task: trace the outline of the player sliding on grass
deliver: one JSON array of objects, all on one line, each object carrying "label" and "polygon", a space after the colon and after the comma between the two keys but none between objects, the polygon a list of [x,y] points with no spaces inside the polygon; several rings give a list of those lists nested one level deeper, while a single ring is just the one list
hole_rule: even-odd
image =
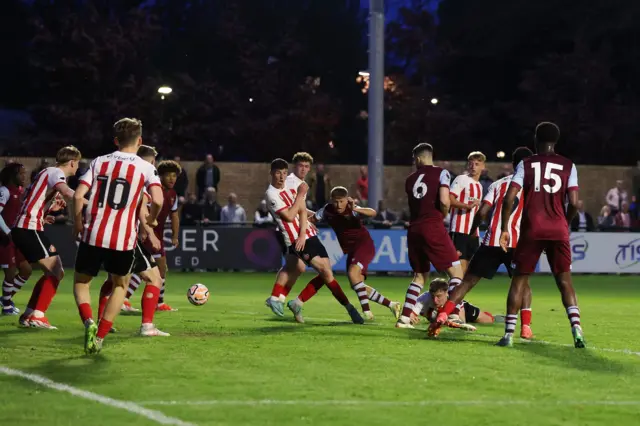
[{"label": "player sliding on grass", "polygon": [[[100,352],[103,340],[110,331],[123,303],[136,256],[136,227],[138,207],[142,198],[142,192],[146,188],[151,196],[152,202],[147,221],[151,227],[157,225],[156,219],[163,203],[163,194],[156,169],[135,154],[142,142],[142,123],[136,119],[124,118],[114,124],[115,141],[119,151],[99,157],[92,161],[88,171],[80,178],[80,184],[75,194],[74,233],[82,235],[76,259],[74,293],[79,312],[85,327],[85,352],[89,354]],[[97,326],[94,321],[90,303],[89,285],[104,264],[105,271],[111,274],[113,289]],[[82,209],[78,205],[89,191],[91,192],[84,225],[80,218]]]},{"label": "player sliding on grass", "polygon": [[[377,214],[374,209],[359,207],[349,195],[346,188],[339,186],[332,189],[330,195],[332,201],[320,209],[310,217],[312,223],[326,221],[335,232],[343,252],[347,257],[347,274],[352,288],[358,296],[365,318],[369,320],[373,320],[373,314],[370,309],[369,300],[373,301],[389,308],[397,320],[401,310],[399,302],[392,302],[381,294],[375,289],[366,285],[365,281],[368,267],[376,253],[374,243],[369,232],[363,224],[361,217],[373,217]],[[288,302],[289,309],[296,310],[295,305],[301,305],[316,293],[319,287],[313,286],[319,284],[311,282],[303,291],[297,300]],[[297,319],[302,317],[298,314]]]},{"label": "player sliding on grass", "polygon": [[[335,297],[346,309],[354,323],[362,324],[364,321],[358,312],[351,304],[334,277],[326,249],[319,239],[315,228],[309,226],[304,198],[309,188],[305,185],[300,186],[298,197],[286,185],[288,163],[282,159],[274,159],[271,164],[271,183],[266,192],[266,199],[269,210],[274,217],[281,232],[290,254],[294,254],[319,273],[309,284],[316,288],[320,288],[323,284],[327,286]],[[302,303],[288,304],[299,322],[303,322],[301,315]]]},{"label": "player sliding on grass", "polygon": [[34,288],[26,309],[19,319],[20,324],[27,327],[55,329],[46,318],[46,313],[56,293],[60,282],[64,276],[64,270],[59,256],[54,246],[44,232],[44,223],[53,223],[45,214],[49,204],[60,193],[65,200],[73,199],[74,191],[67,185],[67,178],[76,173],[81,156],[80,150],[72,146],[67,146],[59,150],[56,155],[56,166],[46,168],[37,175],[27,190],[20,211],[10,235],[16,247],[24,256],[29,263],[38,265],[43,272],[42,276],[36,284]]},{"label": "player sliding on grass", "polygon": [[[285,263],[280,269],[277,274],[276,281],[273,287],[271,296],[266,301],[266,305],[278,316],[284,316],[284,303],[291,289],[301,274],[305,272],[305,264],[297,255],[290,250],[291,246],[286,244],[282,234],[278,234],[278,239],[282,247],[282,253],[285,258]],[[294,165],[293,172],[286,177],[285,186],[288,192],[288,196],[293,202],[305,204],[308,185],[304,182],[313,162],[313,158],[309,153],[303,152],[298,152],[293,157],[292,161]]]},{"label": "player sliding on grass", "polygon": [[[510,276],[512,276],[512,265],[513,251],[518,241],[520,232],[520,225],[524,203],[521,189],[517,195],[518,203],[509,219],[507,229],[510,235],[510,244],[506,252],[501,249],[499,239],[502,228],[502,210],[506,192],[514,175],[510,175],[493,183],[489,188],[478,213],[475,217],[472,226],[472,231],[474,231],[493,208],[493,214],[481,245],[473,256],[461,284],[454,288],[449,295],[449,300],[442,310],[449,316],[463,301],[462,299],[469,293],[482,278],[492,279],[501,264],[505,265]],[[527,282],[523,289],[521,309],[521,338],[529,339],[534,337],[530,326],[531,322],[531,290]],[[514,170],[521,161],[533,155],[532,151],[524,146],[515,150],[512,157]]]},{"label": "player sliding on grass", "polygon": [[4,280],[2,286],[2,295],[1,301],[3,315],[17,315],[20,311],[14,306],[13,297],[24,285],[30,276],[32,271],[31,266],[11,240],[11,231],[9,227],[13,225],[20,211],[26,178],[26,171],[23,165],[19,163],[9,163],[0,172],[0,181],[2,185],[0,189],[0,228],[3,234],[0,243],[0,264],[4,272]]}]

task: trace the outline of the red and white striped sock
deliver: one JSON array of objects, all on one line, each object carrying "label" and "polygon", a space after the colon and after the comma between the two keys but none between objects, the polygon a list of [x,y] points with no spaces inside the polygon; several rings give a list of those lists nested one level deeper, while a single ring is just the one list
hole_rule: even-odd
[{"label": "red and white striped sock", "polygon": [[165,278],[162,278],[162,284],[159,297],[158,300],[158,305],[160,305],[164,304],[165,285]]},{"label": "red and white striped sock", "polygon": [[371,287],[372,292],[370,296],[370,300],[373,302],[377,303],[386,307],[390,307],[391,303],[391,300],[387,299],[385,296],[380,293],[375,289]]},{"label": "red and white striped sock", "polygon": [[581,327],[580,314],[579,308],[576,306],[570,306],[566,308],[566,311],[571,324],[571,327]]},{"label": "red and white striped sock", "polygon": [[142,281],[140,277],[136,274],[132,274],[129,284],[127,292],[126,298],[128,301],[139,287]]},{"label": "red and white striped sock", "polygon": [[363,283],[365,282],[361,282],[354,285],[353,289],[356,293],[360,302],[363,312],[370,311],[369,300],[367,293],[367,286]]},{"label": "red and white striped sock", "polygon": [[410,320],[410,316],[413,311],[416,302],[419,296],[422,291],[423,285],[412,282],[409,286],[407,290],[404,304],[401,317],[400,318],[400,322],[405,323],[409,323]]}]

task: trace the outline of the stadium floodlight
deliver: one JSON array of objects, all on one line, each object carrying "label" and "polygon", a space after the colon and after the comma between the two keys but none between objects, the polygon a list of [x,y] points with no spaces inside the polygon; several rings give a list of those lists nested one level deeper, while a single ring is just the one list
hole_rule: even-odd
[{"label": "stadium floodlight", "polygon": [[498,151],[497,154],[497,158],[501,159],[505,158],[505,154],[506,155],[504,151]]},{"label": "stadium floodlight", "polygon": [[157,92],[162,95],[167,95],[172,93],[172,88],[168,86],[162,86],[158,88]]},{"label": "stadium floodlight", "polygon": [[367,71],[359,71],[358,74],[359,76],[364,77],[369,77],[370,75],[371,74]]},{"label": "stadium floodlight", "polygon": [[437,105],[439,101],[437,98],[433,98],[432,97],[431,102],[433,105]]}]

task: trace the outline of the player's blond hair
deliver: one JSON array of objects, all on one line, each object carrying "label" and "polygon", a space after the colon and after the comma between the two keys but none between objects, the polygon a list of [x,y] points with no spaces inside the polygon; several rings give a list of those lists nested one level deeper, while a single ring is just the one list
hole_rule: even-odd
[{"label": "player's blond hair", "polygon": [[292,163],[306,162],[313,163],[314,159],[313,158],[309,153],[305,152],[299,152],[295,153],[292,159]]},{"label": "player's blond hair", "polygon": [[56,163],[59,165],[65,164],[73,160],[79,161],[82,157],[79,149],[74,146],[70,145],[62,148],[57,151],[56,156]]},{"label": "player's blond hair", "polygon": [[436,278],[430,283],[429,290],[430,293],[433,294],[443,291],[447,293],[449,286],[448,282],[444,279],[440,278]]},{"label": "player's blond hair", "polygon": [[134,145],[142,134],[142,123],[139,119],[133,118],[122,118],[115,123],[113,127],[114,129],[114,136],[117,141],[119,147],[124,148]]},{"label": "player's blond hair", "polygon": [[478,151],[474,151],[469,154],[467,158],[468,161],[475,160],[481,161],[482,162],[486,162],[486,157],[482,152]]},{"label": "player's blond hair", "polygon": [[330,197],[334,198],[343,198],[348,196],[348,189],[342,186],[337,186],[332,189],[330,193]]}]

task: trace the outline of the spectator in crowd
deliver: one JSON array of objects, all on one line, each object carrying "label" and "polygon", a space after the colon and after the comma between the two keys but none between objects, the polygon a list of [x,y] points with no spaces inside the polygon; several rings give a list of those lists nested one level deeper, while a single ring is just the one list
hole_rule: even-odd
[{"label": "spectator in crowd", "polygon": [[182,208],[181,215],[181,225],[196,225],[202,220],[203,216],[203,207],[199,204],[195,193],[188,193],[186,201]]},{"label": "spectator in crowd", "polygon": [[180,204],[185,204],[185,196],[187,195],[188,181],[188,177],[187,172],[181,164],[181,160],[180,156],[175,156],[174,161],[181,165],[181,173],[177,177],[176,182],[174,186],[174,189],[178,195]]},{"label": "spectator in crowd", "polygon": [[572,232],[594,232],[595,228],[593,220],[590,214],[584,210],[584,203],[581,199],[578,202],[578,214],[572,219],[570,228]]},{"label": "spectator in crowd", "polygon": [[489,187],[493,182],[493,180],[489,177],[488,172],[488,168],[487,170],[486,168],[482,170],[480,180],[479,178],[479,183],[480,183],[483,189],[483,196],[487,194],[488,192]]},{"label": "spectator in crowd", "polygon": [[631,198],[631,202],[629,206],[629,209],[632,217],[632,221],[634,222],[639,219],[640,219],[640,215],[638,210],[639,208],[636,195],[632,195]]},{"label": "spectator in crowd", "polygon": [[611,214],[611,210],[609,206],[605,204],[602,208],[598,217],[598,226],[600,230],[606,230],[615,226],[614,216]]},{"label": "spectator in crowd", "polygon": [[37,167],[32,171],[31,176],[30,175],[31,181],[29,182],[34,182],[37,175],[41,171],[46,168],[50,166],[50,165],[49,161],[45,158],[43,158]]},{"label": "spectator in crowd", "polygon": [[220,222],[221,218],[221,206],[217,202],[217,192],[214,187],[209,187],[206,191],[205,197],[201,205],[202,209],[202,223],[206,225],[215,222]]},{"label": "spectator in crowd", "polygon": [[616,187],[609,190],[606,196],[606,203],[610,206],[611,214],[615,216],[621,209],[623,203],[627,202],[627,191],[623,187],[623,180],[617,180]]},{"label": "spectator in crowd", "polygon": [[237,195],[234,193],[230,193],[228,199],[228,204],[222,208],[221,213],[221,222],[229,224],[237,224],[246,223],[247,221],[246,213],[243,207],[237,203]]},{"label": "spectator in crowd", "polygon": [[76,190],[78,186],[79,182],[79,178],[87,172],[89,168],[89,164],[86,159],[82,159],[79,163],[78,168],[74,176],[69,177],[67,181],[70,188]]},{"label": "spectator in crowd", "polygon": [[400,217],[399,224],[401,224],[406,229],[408,229],[410,222],[410,213],[408,209],[404,209],[401,214]]},{"label": "spectator in crowd", "polygon": [[380,200],[378,204],[377,214],[372,221],[374,228],[383,229],[388,229],[392,227],[398,220],[396,215],[386,207],[384,200]]},{"label": "spectator in crowd", "polygon": [[213,187],[217,192],[220,179],[220,171],[218,167],[215,163],[214,158],[212,154],[207,154],[205,161],[198,169],[196,175],[196,182],[198,190],[198,197],[202,198],[207,190],[207,188]]},{"label": "spectator in crowd", "polygon": [[265,200],[262,200],[258,208],[255,213],[254,220],[254,226],[264,228],[272,228],[276,226],[274,220],[272,216],[269,212],[267,208],[267,204]]},{"label": "spectator in crowd", "polygon": [[323,207],[327,202],[332,187],[330,178],[326,173],[324,164],[320,163],[317,163],[315,172],[307,174],[307,182],[309,186],[308,195],[309,193],[307,200],[312,201],[312,209],[317,209]]},{"label": "spectator in crowd", "polygon": [[360,201],[361,206],[368,206],[368,170],[367,166],[360,166],[360,176],[356,182],[356,196]]},{"label": "spectator in crowd", "polygon": [[632,196],[635,196],[637,200],[638,199],[640,198],[640,161],[637,161],[637,166],[634,170],[633,172],[632,183]]},{"label": "spectator in crowd", "polygon": [[629,230],[632,225],[632,220],[631,215],[629,209],[629,203],[623,202],[621,206],[621,210],[615,215],[615,227],[625,230]]}]

